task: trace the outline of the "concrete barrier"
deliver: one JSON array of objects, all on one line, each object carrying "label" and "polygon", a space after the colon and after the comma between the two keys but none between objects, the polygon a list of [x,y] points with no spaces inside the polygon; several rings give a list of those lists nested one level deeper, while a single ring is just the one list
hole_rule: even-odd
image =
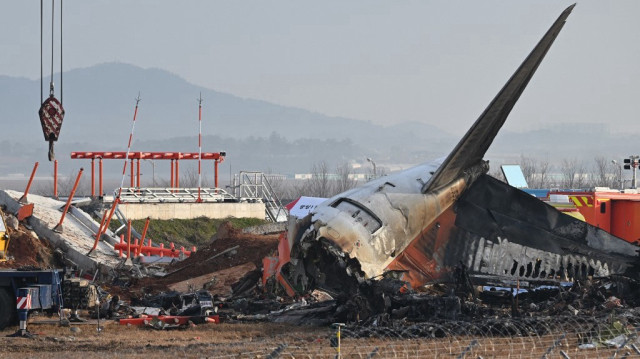
[{"label": "concrete barrier", "polygon": [[[28,194],[29,201],[35,204],[33,217],[28,218],[28,223],[39,237],[48,239],[55,248],[59,248],[64,252],[66,257],[78,265],[80,269],[93,272],[100,266],[112,267],[118,264],[119,262],[113,247],[103,241],[100,242],[97,249],[92,257],[86,256],[87,251],[92,246],[94,239],[92,232],[74,216],[67,216],[63,224],[63,233],[56,232],[52,229],[57,223],[62,213],[57,209],[64,206],[64,202],[40,196]],[[0,190],[0,204],[5,205],[10,213],[15,213],[20,207],[18,200],[22,194],[21,192],[6,190]]]},{"label": "concrete barrier", "polygon": [[277,223],[268,223],[260,225],[243,228],[242,231],[243,233],[256,234],[258,235],[277,234],[285,231],[287,223],[285,222],[279,222]]},{"label": "concrete barrier", "polygon": [[165,220],[170,219],[191,219],[201,217],[205,217],[215,219],[219,219],[231,217],[242,218],[265,218],[265,203],[250,203],[246,202],[234,203],[225,202],[221,203],[123,203],[118,206],[120,210],[126,218],[131,220],[148,218]]}]

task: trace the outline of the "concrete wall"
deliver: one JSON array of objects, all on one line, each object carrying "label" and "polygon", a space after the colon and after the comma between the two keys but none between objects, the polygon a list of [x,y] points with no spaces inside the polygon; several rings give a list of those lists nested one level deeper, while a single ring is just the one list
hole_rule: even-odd
[{"label": "concrete wall", "polygon": [[242,231],[244,233],[257,234],[261,235],[272,234],[283,232],[286,230],[286,226],[287,222],[279,222],[277,223],[268,223],[261,225],[243,228]]},{"label": "concrete wall", "polygon": [[124,203],[119,205],[119,208],[127,219],[143,219],[149,217],[152,219],[188,219],[201,217],[214,218],[225,218],[229,217],[244,218],[265,218],[265,207],[264,203],[246,203],[241,203]]}]

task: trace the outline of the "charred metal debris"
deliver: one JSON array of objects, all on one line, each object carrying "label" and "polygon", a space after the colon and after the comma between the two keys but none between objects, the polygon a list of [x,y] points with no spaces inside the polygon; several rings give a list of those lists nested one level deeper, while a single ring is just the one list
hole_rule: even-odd
[{"label": "charred metal debris", "polygon": [[[563,282],[526,289],[513,287],[471,286],[467,283],[437,284],[422,288],[420,292],[406,289],[405,283],[397,279],[387,278],[361,283],[347,295],[343,293],[335,297],[321,290],[315,290],[307,295],[292,299],[288,299],[263,292],[257,284],[252,294],[241,298],[230,298],[216,303],[220,308],[219,313],[222,321],[268,321],[288,323],[299,325],[329,325],[333,323],[348,323],[346,335],[361,336],[389,335],[390,331],[402,336],[409,332],[413,335],[431,337],[470,333],[455,332],[466,327],[460,323],[469,323],[481,330],[487,330],[504,335],[518,334],[518,331],[527,330],[542,334],[553,329],[544,322],[565,318],[586,323],[601,321],[619,320],[635,327],[640,324],[640,283],[636,280],[619,276],[613,276],[605,279],[591,279]],[[460,278],[464,280],[464,268],[460,266]]]},{"label": "charred metal debris", "polygon": [[[383,275],[371,278],[362,270],[359,260],[321,235],[322,225],[309,216],[294,224],[294,236],[290,260],[279,270],[284,279],[254,292],[261,300],[255,301],[245,289],[243,299],[232,299],[226,305],[240,313],[228,315],[231,320],[266,320],[304,324],[351,323],[357,327],[391,327],[435,321],[470,322],[492,318],[498,321],[552,316],[593,317],[623,314],[640,305],[637,247],[586,223],[565,215],[525,193],[483,174],[462,195],[451,210],[452,226],[442,238],[442,226],[433,225],[418,241],[431,240],[444,243],[438,248],[421,247],[423,253],[429,253],[439,264],[438,270],[444,274],[430,284],[413,289],[406,279],[409,269],[428,276],[419,266],[405,270],[387,269]],[[288,285],[297,293],[297,301],[291,302],[280,297]]]},{"label": "charred metal debris", "polygon": [[[324,229],[325,224],[308,217],[297,223],[293,231],[299,233],[293,240],[290,261],[282,267],[281,272],[287,283],[299,294],[315,289],[320,289],[335,297],[340,295],[351,296],[356,292],[359,285],[369,281],[389,277],[406,280],[408,274],[441,283],[464,282],[467,287],[474,285],[518,286],[523,288],[568,281],[619,275],[638,278],[638,247],[587,223],[565,215],[548,205],[527,194],[484,174],[462,195],[448,215],[452,223],[446,230],[438,221],[423,233],[410,245],[436,263],[431,274],[429,268],[421,263],[405,266],[405,270],[395,270],[389,265],[380,277],[369,278],[361,268],[359,258],[342,249],[333,241],[324,238],[319,229]],[[389,257],[388,263],[396,257],[395,249]],[[408,252],[407,247],[396,250]]]}]

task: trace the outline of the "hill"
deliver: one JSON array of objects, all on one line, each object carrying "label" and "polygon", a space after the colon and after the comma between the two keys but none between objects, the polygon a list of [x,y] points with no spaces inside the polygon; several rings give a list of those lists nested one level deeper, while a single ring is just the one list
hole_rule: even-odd
[{"label": "hill", "polygon": [[[224,150],[228,153],[221,179],[240,170],[255,170],[288,174],[307,172],[317,161],[326,161],[330,168],[347,161],[365,163],[365,157],[373,157],[380,166],[387,164],[414,164],[446,155],[459,139],[431,125],[417,122],[406,122],[390,126],[381,126],[362,120],[327,116],[319,113],[246,98],[194,85],[176,75],[160,69],[146,69],[122,63],[108,63],[71,71],[64,73],[64,103],[66,114],[56,151],[61,173],[70,174],[88,163],[72,162],[69,158],[70,151],[125,151],[136,97],[140,91],[142,99],[136,122],[133,151],[197,151],[198,111],[196,98],[203,93],[203,150],[211,152]],[[620,159],[633,153],[636,134],[613,133],[607,124],[558,124],[553,127],[520,132],[501,131],[487,154],[492,163],[516,162],[521,155],[547,158],[558,163],[564,158],[579,158],[588,161],[597,156]],[[13,174],[28,175],[35,161],[46,163],[47,144],[44,140],[37,115],[40,101],[39,81],[0,75],[0,121],[2,128],[0,135],[0,178]],[[104,172],[118,177],[122,165],[111,160]],[[38,175],[49,175],[52,169],[41,169]]]},{"label": "hill", "polygon": [[[368,121],[326,116],[320,113],[244,98],[194,85],[167,71],[156,69],[146,69],[122,63],[107,63],[86,68],[72,70],[64,74],[64,105],[66,113],[56,151],[61,166],[73,166],[68,163],[68,153],[72,151],[125,150],[134,109],[134,99],[140,91],[142,99],[136,123],[134,150],[197,151],[198,112],[196,98],[202,93],[203,101],[203,130],[205,151],[227,150],[236,167],[263,170],[267,168],[280,172],[306,171],[314,161],[327,160],[332,166],[335,162],[369,156],[381,160],[394,158],[403,161],[432,154],[440,156],[443,147],[450,149],[456,139],[434,126],[420,123],[407,123],[388,127],[376,125]],[[35,160],[45,161],[46,146],[37,116],[40,98],[38,80],[0,76],[0,88],[5,95],[0,98],[0,119],[5,129],[0,136],[0,142],[6,150],[0,155],[0,170],[5,173],[28,172]],[[270,154],[261,142],[275,143],[286,153]],[[257,156],[262,168],[255,168]],[[55,92],[60,97],[59,87]]]}]

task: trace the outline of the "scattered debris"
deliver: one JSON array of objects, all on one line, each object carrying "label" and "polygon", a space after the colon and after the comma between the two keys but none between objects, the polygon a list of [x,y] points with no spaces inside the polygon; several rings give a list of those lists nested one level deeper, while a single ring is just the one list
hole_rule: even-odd
[{"label": "scattered debris", "polygon": [[[256,268],[255,264],[251,263],[246,263],[241,265],[221,270],[215,272],[192,278],[179,282],[173,283],[168,285],[169,289],[181,292],[185,292],[194,290],[203,289],[224,297],[229,297],[233,294],[232,289],[232,285],[240,278],[247,273],[255,270]],[[254,285],[258,282],[254,281]]]},{"label": "scattered debris", "polygon": [[154,329],[161,330],[174,329],[186,327],[190,325],[209,323],[219,323],[220,321],[218,315],[199,316],[157,316],[152,315],[144,317],[127,319],[119,319],[119,325],[138,326],[146,326]]},{"label": "scattered debris", "polygon": [[[544,318],[570,317],[583,321],[593,321],[595,317],[611,322],[611,336],[604,338],[586,337],[580,340],[580,348],[629,346],[628,321],[640,314],[635,308],[640,305],[640,285],[636,280],[621,276],[599,278],[573,276],[571,282],[555,282],[545,285],[533,285],[522,282],[501,283],[502,287],[490,286],[478,291],[479,281],[460,263],[456,268],[453,282],[411,289],[403,279],[403,271],[390,271],[382,277],[370,279],[350,275],[344,271],[326,272],[325,285],[300,295],[288,296],[281,283],[269,277],[263,283],[263,257],[275,258],[276,268],[280,259],[277,249],[288,244],[286,236],[253,234],[236,229],[227,223],[223,225],[214,239],[189,258],[167,264],[147,263],[137,259],[127,264],[122,261],[103,273],[80,271],[88,279],[76,278],[65,282],[64,300],[73,309],[87,309],[90,316],[118,320],[123,325],[142,325],[155,329],[182,328],[208,322],[265,321],[303,325],[327,325],[338,322],[346,324],[343,336],[363,337],[393,332],[418,336],[437,336],[445,329],[452,333],[459,327],[449,323],[477,323],[480,317],[496,328],[509,328],[513,320],[524,321],[542,335],[546,332]],[[53,251],[47,241],[22,225],[13,233],[12,251],[20,261],[8,262],[8,266],[24,265],[53,267],[73,263],[60,252]],[[347,258],[342,258],[346,267],[358,265]],[[322,260],[329,261],[333,256],[323,257],[319,250]],[[94,278],[100,287],[89,284]],[[101,303],[97,309],[91,302]],[[517,334],[515,330],[502,333]]]}]

